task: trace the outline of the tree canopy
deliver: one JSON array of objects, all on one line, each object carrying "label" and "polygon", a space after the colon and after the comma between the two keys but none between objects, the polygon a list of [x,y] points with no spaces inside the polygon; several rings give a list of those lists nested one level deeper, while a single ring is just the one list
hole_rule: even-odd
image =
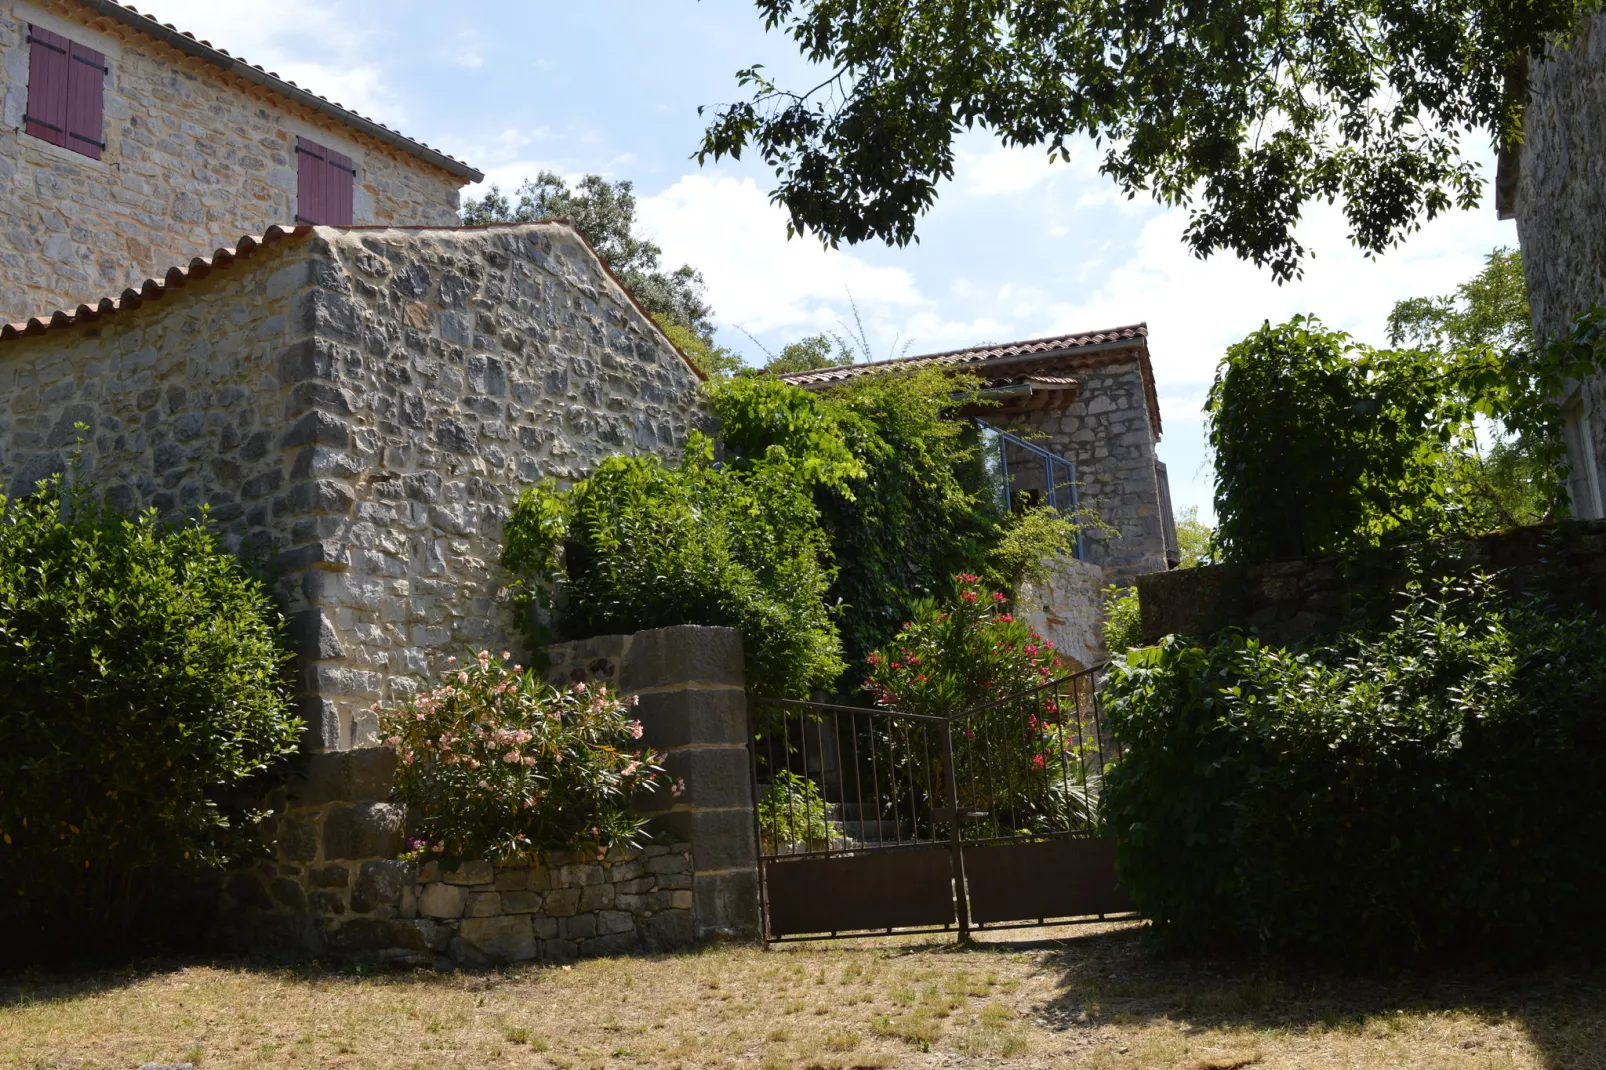
[{"label": "tree canopy", "polygon": [[1189,212],[1185,241],[1201,257],[1228,250],[1286,279],[1299,275],[1306,252],[1293,234],[1302,211],[1314,201],[1340,202],[1356,246],[1380,253],[1443,210],[1477,204],[1485,182],[1470,152],[1480,131],[1501,146],[1514,144],[1521,128],[1525,63],[1570,33],[1595,0],[1449,0],[1434,4],[1317,0],[1213,0],[1207,3],[1134,3],[1127,0],[755,0],[767,28],[785,33],[821,74],[812,88],[784,88],[756,64],[736,76],[750,97],[715,109],[696,158],[703,161],[755,151],[777,172],[773,198],[787,208],[793,233],[814,233],[830,244],[877,239],[903,245],[916,237],[916,223],[954,170],[955,139],[964,129],[983,127],[1008,145],[1046,147],[1050,158],[1068,158],[1085,136],[1102,154],[1099,169],[1130,197],[1142,192]]}]

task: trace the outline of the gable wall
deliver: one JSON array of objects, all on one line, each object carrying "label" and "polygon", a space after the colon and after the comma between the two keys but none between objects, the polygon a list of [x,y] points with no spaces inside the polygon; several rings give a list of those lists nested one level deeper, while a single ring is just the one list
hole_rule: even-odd
[{"label": "gable wall", "polygon": [[[305,135],[355,159],[358,168],[354,220],[357,224],[454,225],[461,180],[424,162],[109,20],[91,21],[82,8],[64,0],[0,0],[0,321],[17,321],[103,296],[230,243],[238,236],[295,221],[297,174],[295,138]],[[108,147],[99,162],[28,135],[22,129],[27,100],[30,21],[106,54],[110,73],[106,78],[104,134]]]},{"label": "gable wall", "polygon": [[373,702],[401,699],[463,649],[514,645],[499,566],[502,520],[519,487],[542,478],[574,479],[608,455],[643,451],[676,454],[691,429],[710,421],[695,375],[566,226],[540,224],[487,230],[343,231],[327,228],[268,245],[251,258],[125,313],[0,344],[0,487],[22,492],[66,459],[84,423],[84,469],[114,504],[181,515],[207,502],[229,545],[269,565],[301,659],[301,691],[314,749],[337,750],[374,742]]}]

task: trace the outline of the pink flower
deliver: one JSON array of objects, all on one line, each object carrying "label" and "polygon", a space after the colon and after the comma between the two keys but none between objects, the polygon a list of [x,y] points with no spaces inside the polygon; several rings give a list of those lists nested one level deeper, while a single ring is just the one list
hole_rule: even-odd
[{"label": "pink flower", "polygon": [[633,739],[641,739],[644,732],[643,724],[638,720],[630,722],[630,732]]},{"label": "pink flower", "polygon": [[961,595],[962,600],[968,603],[976,603],[978,596],[974,591],[966,590]]},{"label": "pink flower", "polygon": [[500,653],[501,660],[505,661],[511,659],[511,652],[505,650]]},{"label": "pink flower", "polygon": [[630,695],[629,705],[633,707],[639,706],[640,700],[640,695]]},{"label": "pink flower", "polygon": [[1011,614],[1005,613],[998,615],[997,620],[1001,623],[1013,623],[1014,619]]},{"label": "pink flower", "polygon": [[527,767],[533,767],[536,763],[535,757],[531,756],[527,756],[523,758],[523,764]]},{"label": "pink flower", "polygon": [[1046,764],[1045,759],[1043,755],[1034,755],[1032,759],[1033,766],[1038,769],[1043,769]]},{"label": "pink flower", "polygon": [[582,681],[576,681],[573,686],[573,691],[584,693],[587,689],[586,684]]},{"label": "pink flower", "polygon": [[446,659],[448,664],[452,664],[456,663],[457,659],[455,656],[450,656]]},{"label": "pink flower", "polygon": [[1001,603],[1006,600],[1006,596],[1001,592],[993,592],[991,596],[992,600],[996,603]]},{"label": "pink flower", "polygon": [[1025,654],[1030,655],[1035,655],[1038,653],[1038,649],[1034,644],[1029,644],[1024,647]]},{"label": "pink flower", "polygon": [[521,756],[517,750],[512,750],[503,756],[503,762],[510,764],[515,764],[521,762]]},{"label": "pink flower", "polygon": [[465,671],[460,671],[458,674],[458,682],[465,685],[469,683],[469,674]]},{"label": "pink flower", "polygon": [[416,720],[420,722],[425,721],[426,717],[424,713],[420,712],[421,713],[416,714]]},{"label": "pink flower", "polygon": [[627,776],[633,775],[639,768],[641,763],[632,759],[623,770],[622,775]]},{"label": "pink flower", "polygon": [[686,787],[684,778],[679,778],[671,785],[671,796],[678,797],[685,793]]}]

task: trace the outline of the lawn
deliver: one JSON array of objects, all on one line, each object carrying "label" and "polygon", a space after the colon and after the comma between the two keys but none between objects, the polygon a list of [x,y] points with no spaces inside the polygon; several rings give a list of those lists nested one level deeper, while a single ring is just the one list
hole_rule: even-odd
[{"label": "lawn", "polygon": [[756,947],[728,946],[653,958],[624,958],[487,973],[365,973],[316,967],[280,968],[231,961],[160,963],[62,978],[0,976],[0,1067],[131,1070],[147,1060],[196,1062],[200,1067],[478,1068],[483,1067],[765,1067],[838,1068],[961,1066],[1207,1069],[1293,1067],[1606,1070],[1606,985],[1594,974],[1572,971],[1516,976],[1462,973],[1378,980],[1169,958],[1152,951],[1135,925],[1003,933],[969,948],[927,938]]}]

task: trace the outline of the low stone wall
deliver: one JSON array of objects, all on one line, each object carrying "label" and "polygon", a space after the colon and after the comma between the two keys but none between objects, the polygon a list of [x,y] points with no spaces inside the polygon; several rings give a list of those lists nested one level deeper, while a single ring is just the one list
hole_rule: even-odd
[{"label": "low stone wall", "polygon": [[258,803],[272,814],[261,827],[273,856],[228,875],[214,941],[226,947],[279,957],[330,955],[374,962],[482,965],[678,947],[709,936],[754,937],[758,931],[757,875],[741,639],[732,629],[681,626],[557,645],[551,649],[554,683],[596,680],[638,696],[644,743],[664,753],[669,778],[680,783],[679,794],[661,790],[640,800],[654,843],[639,850],[614,850],[598,858],[548,851],[537,865],[495,867],[478,860],[449,873],[396,858],[405,848],[406,810],[391,800],[396,758],[387,747],[311,754],[299,758],[289,778]]},{"label": "low stone wall", "polygon": [[1409,554],[1428,560],[1437,574],[1466,575],[1479,571],[1498,573],[1508,590],[1544,592],[1561,603],[1606,612],[1606,521],[1571,522],[1523,528],[1466,541],[1437,543],[1348,558],[1333,557],[1244,566],[1220,565],[1153,574],[1138,578],[1143,641],[1150,644],[1174,633],[1203,639],[1229,627],[1255,631],[1266,642],[1292,644],[1335,630],[1356,612],[1385,610],[1396,603],[1410,575],[1405,566]]}]

